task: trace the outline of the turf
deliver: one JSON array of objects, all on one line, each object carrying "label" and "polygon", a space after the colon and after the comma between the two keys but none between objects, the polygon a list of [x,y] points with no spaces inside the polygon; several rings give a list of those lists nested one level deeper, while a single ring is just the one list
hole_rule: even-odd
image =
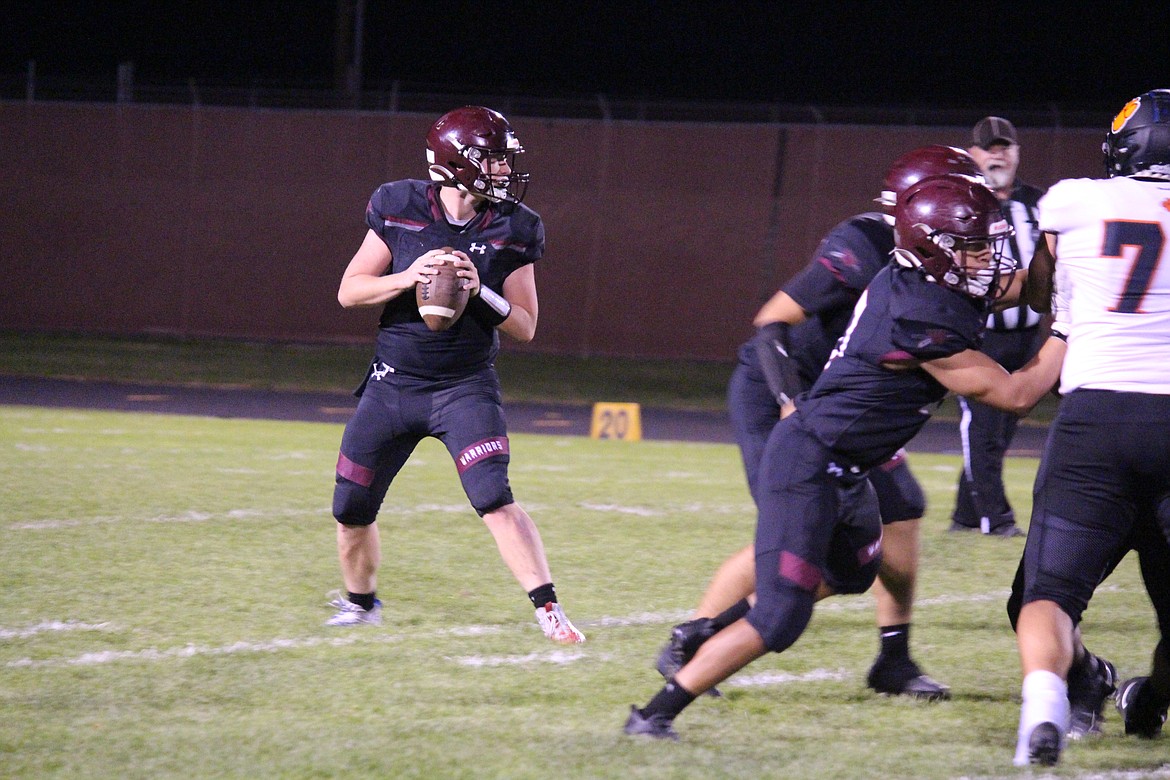
[{"label": "turf", "polygon": [[[702,698],[679,718],[680,744],[627,739],[620,731],[630,704],[643,703],[661,684],[651,664],[672,623],[684,618],[722,557],[750,540],[753,514],[734,446],[715,444],[610,441],[531,435],[513,436],[512,486],[541,528],[563,604],[590,641],[579,647],[555,647],[542,638],[525,597],[499,560],[488,534],[465,503],[446,452],[424,441],[383,508],[382,627],[326,629],[325,592],[339,585],[330,504],[338,425],[0,407],[0,777],[238,778],[415,777],[435,778],[1011,777],[1020,674],[1003,604],[1023,542],[945,532],[959,462],[954,457],[914,453],[910,458],[930,500],[913,647],[929,673],[953,685],[955,700],[930,706],[867,694],[863,677],[878,645],[869,595],[822,603],[804,637],[787,653],[762,659],[725,684],[724,699]],[[1128,676],[1145,672],[1154,640],[1153,617],[1132,561],[1126,561],[1100,591],[1085,618],[1087,642]],[[1104,736],[1069,746],[1054,776],[1170,776],[1165,738],[1152,743],[1125,737],[1111,709]],[[1025,518],[1036,460],[1014,457],[1006,463],[1012,500]]]}]

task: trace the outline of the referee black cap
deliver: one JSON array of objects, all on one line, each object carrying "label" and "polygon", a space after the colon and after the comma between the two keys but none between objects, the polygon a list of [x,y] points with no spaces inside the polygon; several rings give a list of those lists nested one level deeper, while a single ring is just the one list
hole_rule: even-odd
[{"label": "referee black cap", "polygon": [[1010,121],[1001,117],[993,116],[987,116],[982,119],[974,126],[972,136],[973,144],[985,150],[997,143],[1005,143],[1010,145],[1018,143],[1016,129]]}]

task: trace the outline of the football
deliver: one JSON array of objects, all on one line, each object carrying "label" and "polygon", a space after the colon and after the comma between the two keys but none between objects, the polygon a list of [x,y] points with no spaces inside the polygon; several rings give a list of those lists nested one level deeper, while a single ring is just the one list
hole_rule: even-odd
[{"label": "football", "polygon": [[[438,273],[427,282],[416,284],[416,304],[424,322],[431,331],[445,331],[463,314],[469,298],[468,290],[463,289],[464,279],[457,276],[457,269],[452,263],[457,259],[454,254],[439,256],[436,266]],[[452,252],[452,248],[444,247],[444,251]]]}]

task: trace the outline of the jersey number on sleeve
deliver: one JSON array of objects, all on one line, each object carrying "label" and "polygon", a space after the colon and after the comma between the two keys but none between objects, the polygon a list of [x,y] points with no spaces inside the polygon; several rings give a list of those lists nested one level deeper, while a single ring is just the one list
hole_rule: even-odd
[{"label": "jersey number on sleeve", "polygon": [[1136,247],[1138,251],[1126,281],[1125,287],[1111,311],[1123,313],[1140,313],[1142,301],[1148,291],[1156,269],[1160,261],[1164,238],[1161,225],[1155,222],[1107,221],[1101,257],[1122,258],[1124,247]]}]

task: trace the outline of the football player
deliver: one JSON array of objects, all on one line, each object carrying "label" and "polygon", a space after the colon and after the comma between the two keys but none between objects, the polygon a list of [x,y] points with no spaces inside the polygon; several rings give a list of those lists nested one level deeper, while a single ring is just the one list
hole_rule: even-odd
[{"label": "football player", "polygon": [[755,495],[759,510],[754,548],[756,601],[745,616],[714,634],[643,708],[632,707],[624,732],[676,740],[673,719],[696,698],[767,651],[782,652],[799,639],[810,619],[815,601],[830,592],[861,592],[875,580],[881,553],[881,529],[875,501],[859,500],[855,490],[871,470],[887,462],[919,431],[949,390],[1022,415],[1056,383],[1065,349],[1062,339],[1050,338],[1033,361],[1012,375],[977,349],[989,309],[1006,288],[1013,267],[1001,249],[1010,232],[994,195],[975,178],[951,174],[925,178],[900,193],[895,210],[895,261],[882,269],[860,296],[847,327],[812,389],[795,397],[794,410],[772,428],[760,460]]},{"label": "football player", "polygon": [[1117,702],[1127,733],[1150,738],[1160,734],[1170,701],[1170,512],[1170,244],[1170,90],[1153,90],[1130,100],[1114,118],[1103,145],[1108,179],[1063,179],[1040,202],[1040,227],[1058,272],[1057,283],[1070,287],[1063,329],[1069,345],[1059,385],[1063,397],[1048,438],[1036,480],[1030,531],[1022,559],[1023,581],[1017,632],[1023,678],[1015,764],[1057,764],[1069,718],[1067,691],[1080,619],[1103,575],[1130,548],[1137,549],[1146,588],[1156,612],[1161,639],[1154,651],[1151,674],[1126,680],[1118,689]]},{"label": "football player", "polygon": [[[959,148],[931,144],[902,154],[887,170],[879,199],[885,210],[856,215],[836,225],[821,242],[810,263],[763,306],[754,319],[758,335],[740,348],[738,363],[730,381],[728,395],[730,415],[753,499],[757,497],[759,466],[764,447],[786,401],[809,388],[821,372],[836,341],[843,334],[862,291],[890,259],[894,244],[893,211],[898,194],[926,177],[951,173],[981,177],[973,157]],[[880,650],[867,676],[867,686],[878,692],[931,700],[950,698],[949,688],[923,673],[908,651],[911,616],[917,577],[921,518],[925,509],[925,496],[908,465],[905,450],[898,450],[891,459],[869,473],[884,524],[882,561],[875,587]],[[664,677],[672,676],[714,632],[743,616],[749,605],[743,599],[754,590],[754,554],[751,544],[730,557],[712,579],[691,621],[673,627],[670,641],[660,654],[657,666]]]},{"label": "football player", "polygon": [[[375,590],[381,548],[376,517],[393,480],[424,436],[438,438],[449,450],[468,500],[492,534],[502,558],[534,604],[536,619],[548,638],[561,644],[585,641],[559,606],[539,532],[529,515],[513,498],[508,479],[509,445],[494,362],[499,346],[499,332],[524,343],[534,338],[538,309],[533,264],[544,254],[545,234],[541,217],[521,203],[529,176],[516,170],[516,158],[524,151],[510,123],[498,112],[482,106],[465,106],[446,113],[433,124],[426,137],[430,181],[404,180],[383,184],[373,193],[366,210],[367,235],[343,274],[337,298],[343,307],[382,306],[375,356],[358,393],[360,401],[342,436],[333,501],[339,558],[345,589],[330,602],[338,611],[326,622],[333,627],[380,623],[382,607]],[[433,263],[453,247],[459,274],[471,296],[464,314],[446,330],[430,331],[417,309],[413,288],[438,273]]]}]

